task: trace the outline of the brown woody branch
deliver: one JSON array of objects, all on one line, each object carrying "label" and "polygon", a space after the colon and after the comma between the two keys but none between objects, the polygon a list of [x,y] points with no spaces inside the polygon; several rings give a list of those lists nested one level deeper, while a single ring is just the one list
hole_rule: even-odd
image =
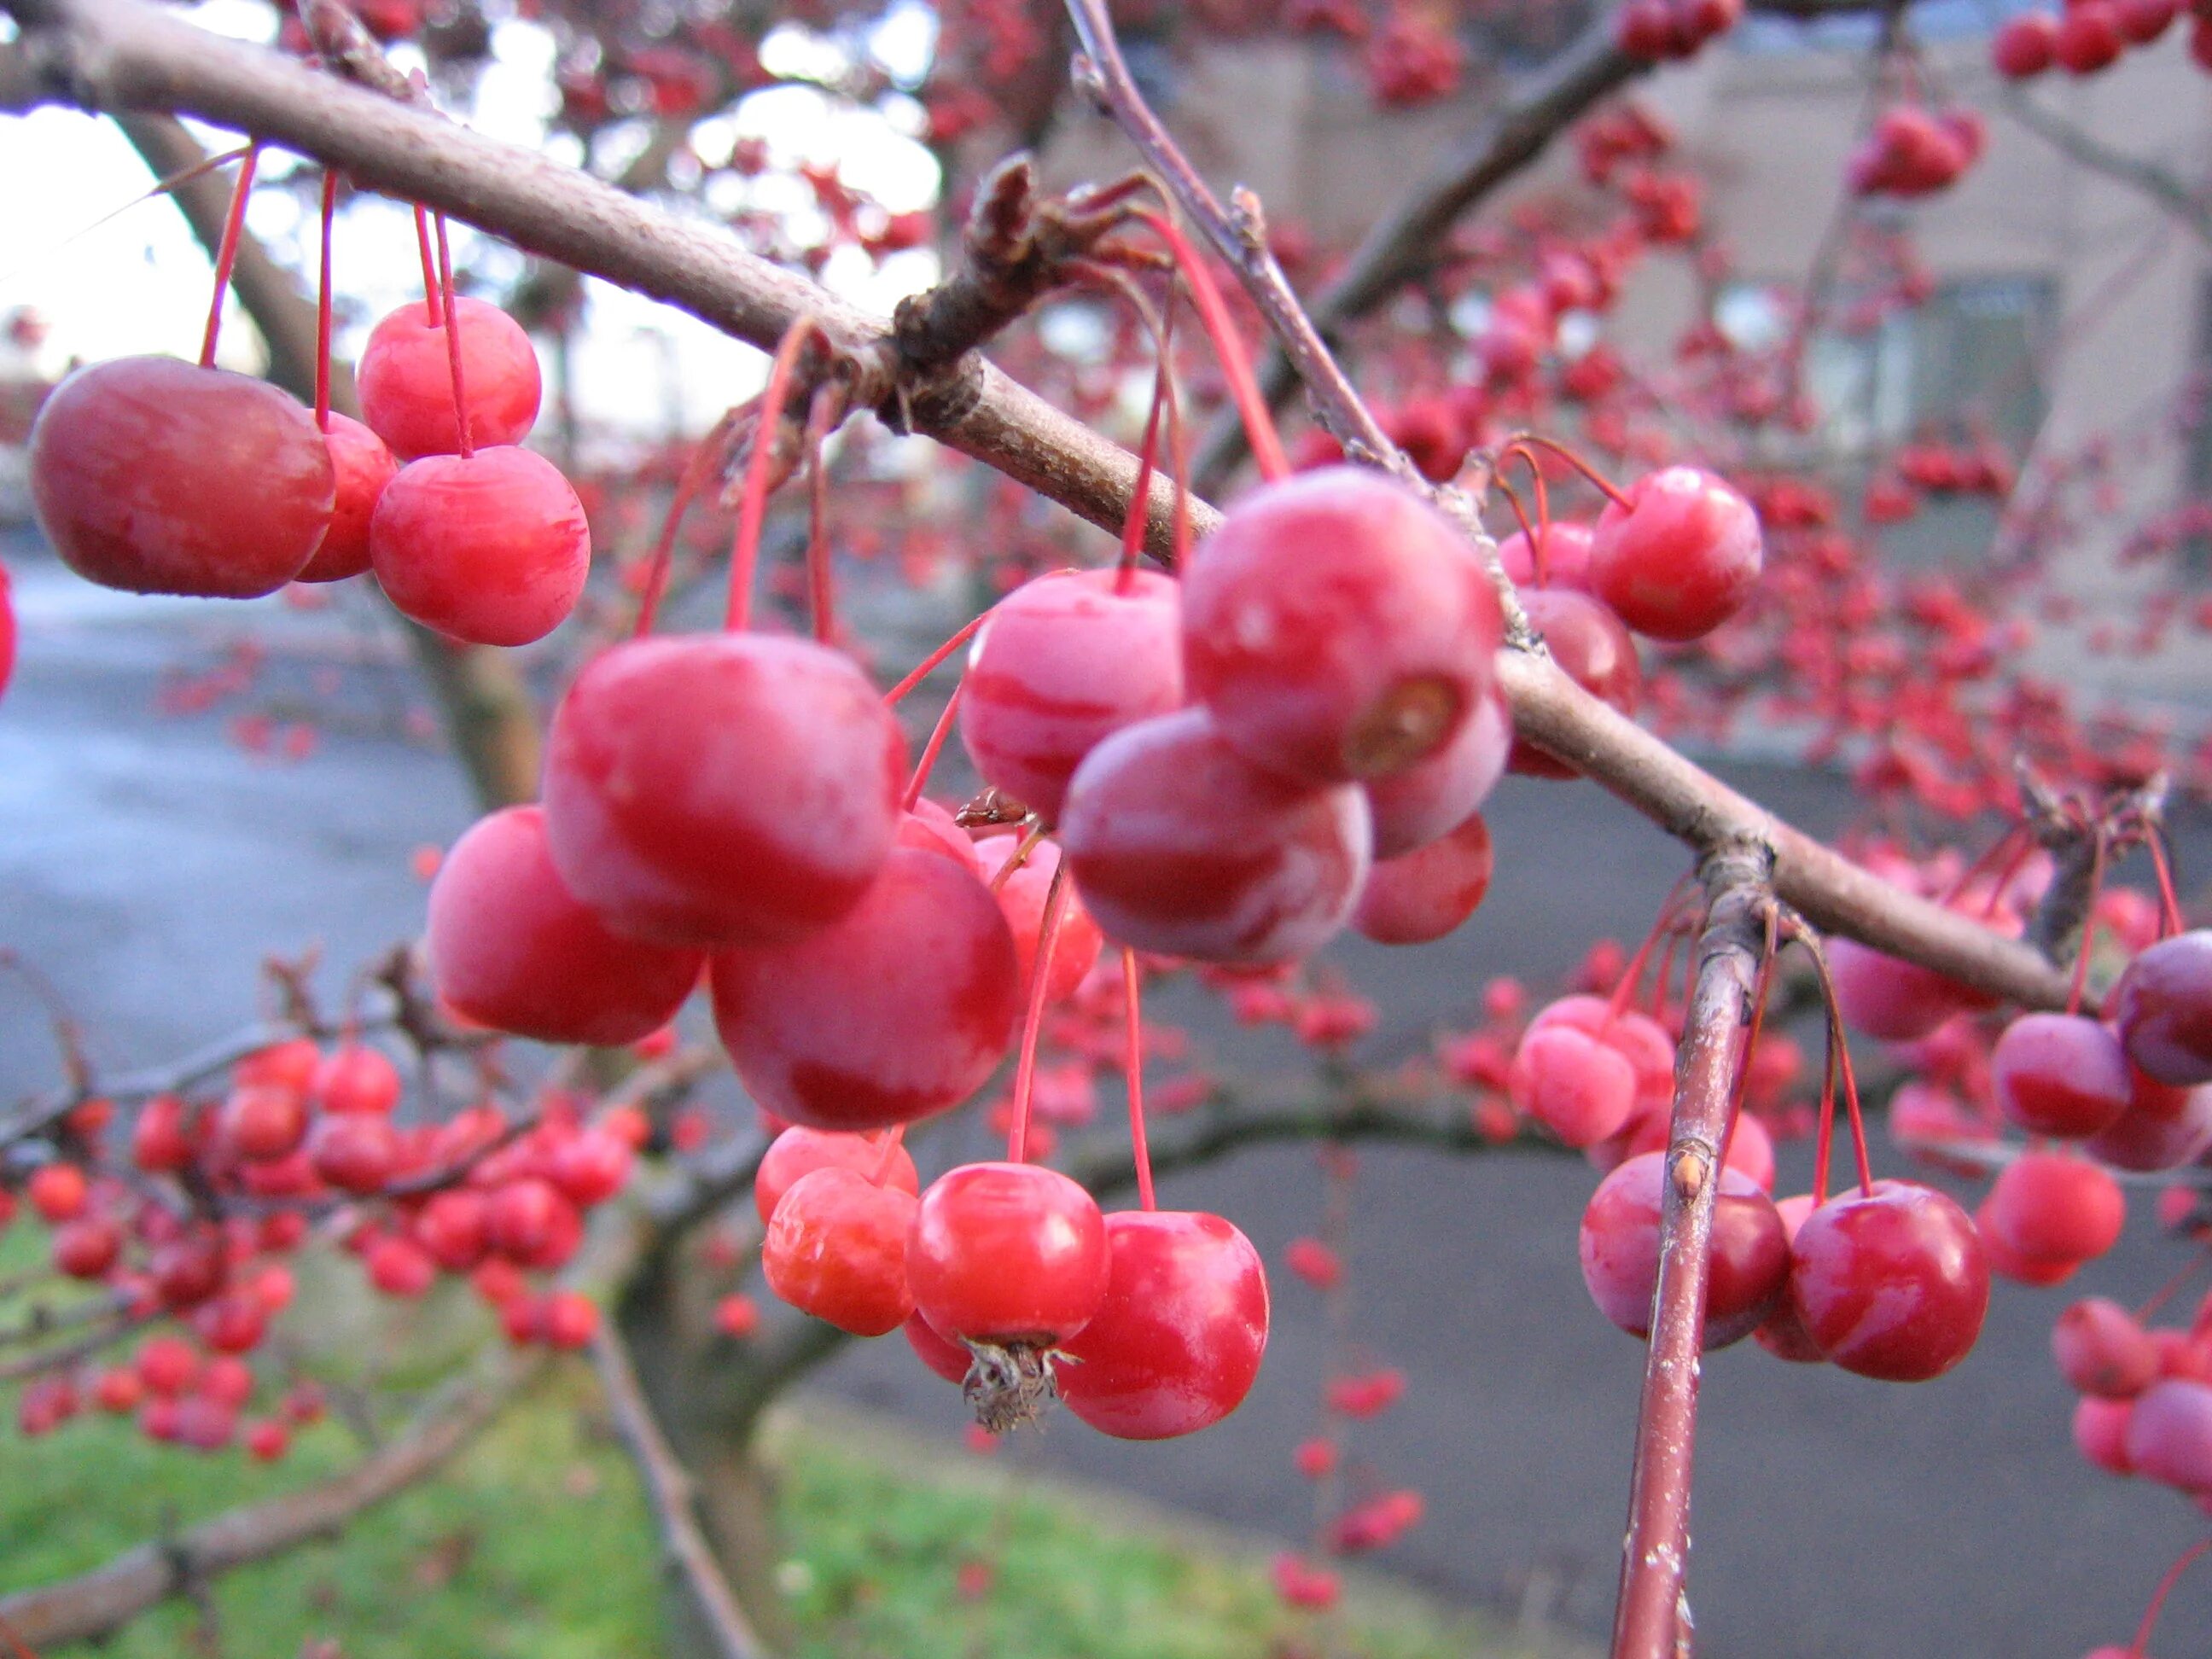
[{"label": "brown woody branch", "polygon": [[338,1477],[292,1493],[222,1513],[168,1540],[142,1545],[82,1575],[0,1598],[0,1627],[33,1649],[102,1638],[166,1599],[198,1592],[216,1577],[337,1531],[359,1515],[434,1473],[488,1425],[534,1371],[534,1366],[504,1357],[483,1375],[455,1389],[402,1434]]},{"label": "brown woody branch", "polygon": [[[1134,486],[1137,459],[972,355],[921,387],[901,386],[888,329],[803,277],[750,256],[720,229],[682,219],[550,161],[343,84],[266,52],[214,36],[137,0],[0,0],[25,27],[42,86],[93,107],[179,111],[260,136],[343,167],[358,182],[431,204],[536,252],[662,300],[766,349],[802,311],[817,318],[844,364],[857,403],[931,434],[1111,531],[1120,526]],[[1994,994],[2031,1006],[2063,1006],[2064,980],[2035,951],[1894,889],[1783,823],[1583,691],[1546,659],[1510,652],[1499,659],[1518,729],[1705,854],[1731,838],[1761,837],[1775,845],[1778,890],[1816,924],[1921,962]],[[1163,552],[1171,544],[1175,488],[1156,478],[1149,506],[1150,544]],[[1192,501],[1193,529],[1201,535],[1219,520],[1213,508]]]},{"label": "brown woody branch", "polygon": [[603,1325],[593,1350],[602,1386],[617,1430],[639,1470],[669,1568],[678,1579],[717,1659],[758,1659],[763,1650],[730,1589],[696,1516],[693,1483],[655,1421],[622,1340],[611,1327]]},{"label": "brown woody branch", "polygon": [[1765,915],[1774,902],[1767,883],[1772,860],[1763,844],[1725,846],[1706,860],[1701,873],[1711,899],[1679,1062],[1665,1171],[1658,1273],[1613,1637],[1613,1659],[1673,1659],[1687,1619],[1684,1586],[1690,1542],[1689,1507],[1712,1222],[1730,1111],[1736,1096],[1765,941]]}]

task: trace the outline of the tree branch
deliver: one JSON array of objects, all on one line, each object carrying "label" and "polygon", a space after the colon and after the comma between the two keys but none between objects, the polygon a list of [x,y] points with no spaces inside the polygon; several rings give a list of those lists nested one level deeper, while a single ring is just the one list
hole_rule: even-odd
[{"label": "tree branch", "polygon": [[[431,204],[537,252],[673,304],[765,349],[802,310],[817,317],[846,366],[858,404],[933,435],[1110,531],[1119,527],[1135,484],[1137,459],[972,355],[921,387],[901,386],[888,328],[798,276],[750,256],[720,229],[672,215],[540,156],[346,86],[266,52],[216,37],[137,0],[1,0],[27,27],[45,83],[96,107],[149,106],[187,112],[264,137],[342,167],[359,181]],[[1999,939],[1966,918],[1893,889],[1771,816],[1584,692],[1545,659],[1508,651],[1498,660],[1518,729],[1704,853],[1743,836],[1772,842],[1781,895],[1817,924],[1924,963],[1980,988],[2030,1006],[2063,1006],[2064,978],[2030,947]],[[1156,477],[1149,504],[1150,545],[1170,547],[1176,488]],[[1219,521],[1215,510],[1194,499],[1191,527],[1201,536]]]},{"label": "tree branch", "polygon": [[619,1334],[603,1323],[593,1349],[599,1376],[616,1427],[639,1469],[669,1567],[681,1580],[687,1596],[708,1636],[710,1650],[720,1659],[760,1659],[763,1649],[725,1579],[695,1513],[693,1484],[654,1419]]},{"label": "tree branch", "polygon": [[436,1471],[496,1416],[537,1368],[503,1355],[484,1374],[459,1386],[423,1413],[408,1431],[339,1476],[312,1487],[222,1513],[168,1540],[142,1545],[82,1575],[0,1598],[0,1627],[33,1649],[104,1638],[166,1599],[198,1591],[216,1577],[338,1530],[355,1517]]},{"label": "tree branch", "polygon": [[2169,214],[2200,240],[2212,246],[2212,203],[2203,188],[2193,191],[2173,175],[2155,164],[2118,149],[2039,105],[2022,91],[2008,88],[2002,96],[2002,107],[2015,120],[2078,164],[2137,191]]},{"label": "tree branch", "polygon": [[1674,1659],[1679,1629],[1687,1622],[1684,1585],[1690,1541],[1689,1508],[1712,1223],[1730,1112],[1734,1104],[1765,943],[1764,915],[1774,902],[1766,884],[1771,861],[1765,848],[1754,844],[1724,848],[1708,859],[1701,872],[1711,900],[1679,1062],[1666,1164],[1658,1272],[1613,1639],[1613,1659]]}]

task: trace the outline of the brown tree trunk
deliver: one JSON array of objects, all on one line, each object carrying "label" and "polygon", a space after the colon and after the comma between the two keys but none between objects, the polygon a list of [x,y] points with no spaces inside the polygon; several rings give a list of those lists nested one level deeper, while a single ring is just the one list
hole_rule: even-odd
[{"label": "brown tree trunk", "polygon": [[[541,738],[537,712],[516,660],[495,647],[456,645],[395,615],[441,714],[442,724],[481,803],[488,808],[533,799],[538,787]],[[267,345],[270,380],[305,402],[313,397],[317,353],[317,307],[283,267],[250,234],[241,237],[234,267],[233,289]],[[203,162],[207,153],[181,123],[169,117],[124,112],[113,118],[157,177],[165,178]],[[218,172],[191,179],[171,191],[180,210],[211,255],[220,241],[231,191],[230,181]],[[332,407],[351,414],[356,408],[350,367],[332,363]]]}]

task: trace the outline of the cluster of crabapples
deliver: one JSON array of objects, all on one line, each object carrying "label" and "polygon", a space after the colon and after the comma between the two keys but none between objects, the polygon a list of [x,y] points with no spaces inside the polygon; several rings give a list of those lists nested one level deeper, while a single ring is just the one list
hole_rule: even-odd
[{"label": "cluster of crabapples", "polygon": [[[1146,1211],[1107,1216],[1066,1176],[1021,1160],[1022,1101],[1008,1162],[956,1168],[921,1193],[893,1134],[973,1095],[1051,1000],[1073,994],[1105,938],[1128,950],[1214,964],[1272,965],[1308,955],[1347,924],[1391,943],[1437,939],[1474,910],[1490,877],[1490,839],[1477,810],[1514,746],[1495,674],[1500,606],[1477,550],[1425,501],[1382,475],[1340,466],[1274,480],[1243,499],[1176,576],[1132,567],[1046,574],[1011,593],[981,621],[956,698],[959,733],[977,771],[1038,833],[975,842],[909,778],[899,725],[852,659],[826,644],[756,631],[640,638],[612,647],[582,669],[554,716],[540,803],[494,813],[453,847],[431,890],[426,954],[441,1000],[464,1021],[550,1042],[627,1042],[668,1021],[705,972],[721,1042],[756,1104],[785,1126],[762,1186],[769,1282],[786,1300],[856,1333],[905,1326],[930,1363],[964,1377],[986,1420],[1006,1421],[1051,1385],[1054,1353],[1080,1358],[1064,1387],[1080,1416],[1115,1434],[1161,1436],[1201,1427],[1241,1400],[1264,1346],[1267,1297],[1259,1258],[1218,1217]],[[1666,640],[1700,635],[1742,604],[1761,562],[1758,522],[1741,496],[1708,473],[1677,467],[1644,477],[1587,532],[1561,524],[1539,540],[1577,549],[1577,589],[1555,592],[1554,651],[1586,681],[1593,653],[1567,641],[1578,620],[1634,660],[1621,621]],[[1565,769],[1531,751],[1526,769]]]},{"label": "cluster of crabapples", "polygon": [[1909,198],[1936,193],[1952,185],[1979,159],[1987,144],[1987,128],[1979,112],[1964,106],[1936,111],[1912,102],[1900,102],[1886,108],[1847,163],[1846,180],[1854,195],[1883,195]]},{"label": "cluster of crabapples", "polygon": [[[442,1275],[466,1275],[515,1344],[580,1348],[597,1334],[597,1307],[577,1291],[539,1287],[580,1249],[587,1213],[622,1188],[648,1126],[634,1108],[610,1107],[588,1122],[574,1102],[553,1098],[520,1133],[495,1105],[476,1105],[439,1122],[395,1122],[404,1089],[398,1070],[381,1050],[356,1039],[325,1047],[307,1037],[276,1042],[240,1059],[220,1096],[154,1095],[125,1123],[104,1098],[75,1107],[61,1128],[63,1156],[38,1166],[22,1184],[23,1203],[52,1231],[49,1259],[58,1274],[105,1289],[117,1316],[131,1326],[178,1326],[148,1337],[133,1362],[83,1376],[62,1370],[27,1385],[18,1402],[24,1432],[49,1432],[88,1405],[117,1415],[135,1412],[148,1437],[213,1451],[240,1437],[256,1457],[282,1456],[289,1424],[313,1420],[313,1386],[292,1389],[277,1414],[240,1425],[238,1416],[260,1386],[252,1360],[295,1292],[288,1256],[314,1235],[332,1230],[375,1293],[403,1300],[422,1297]],[[15,1201],[0,1190],[0,1225]]]},{"label": "cluster of crabapples", "polygon": [[2190,17],[2188,52],[2197,64],[2212,72],[2212,9],[2201,0],[2067,0],[2060,13],[2027,12],[2007,20],[1991,36],[1990,59],[1998,74],[2011,80],[2028,80],[2057,67],[2075,76],[2091,76],[2109,68],[2128,51],[2156,43],[2185,12]]},{"label": "cluster of crabapples", "polygon": [[29,439],[30,483],[40,523],[64,563],[87,580],[128,592],[242,599],[268,595],[291,582],[337,582],[371,571],[396,607],[415,621],[464,642],[515,646],[543,637],[567,617],[582,593],[590,562],[590,531],[578,495],[552,462],[522,445],[539,411],[540,368],[528,335],[499,307],[434,289],[377,323],[359,360],[356,379],[363,419],[308,409],[279,388],[252,376],[157,355],[112,359],[72,374],[43,404]]}]

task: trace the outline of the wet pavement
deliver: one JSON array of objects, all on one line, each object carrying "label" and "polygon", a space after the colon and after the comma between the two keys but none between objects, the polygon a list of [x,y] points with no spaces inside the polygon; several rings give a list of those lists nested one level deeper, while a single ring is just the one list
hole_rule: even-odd
[{"label": "wet pavement", "polygon": [[[153,712],[165,668],[216,661],[246,611],[100,595],[9,550],[25,613],[21,665],[0,710],[0,940],[44,968],[85,1018],[101,1060],[123,1068],[166,1060],[249,1017],[259,958],[318,942],[332,964],[354,964],[419,926],[423,893],[409,853],[453,838],[471,816],[459,773],[431,748],[403,738],[404,683],[372,623],[252,608],[272,656],[264,686],[342,711],[300,764],[253,757],[227,732],[240,703],[183,718]],[[1982,1344],[1959,1371],[1933,1384],[1899,1388],[1776,1362],[1748,1344],[1711,1358],[1706,1370],[1692,1583],[1706,1659],[2068,1659],[2130,1635],[2154,1580],[2203,1524],[2177,1498],[2090,1474],[2068,1444],[2068,1399],[2046,1352],[2057,1296],[2001,1285]],[[1356,1334],[1408,1376],[1403,1404],[1356,1431],[1354,1451],[1382,1484],[1420,1486],[1429,1517],[1382,1562],[1453,1595],[1601,1629],[1611,1605],[1642,1351],[1591,1309],[1576,1268],[1575,1227],[1593,1176],[1574,1159],[1513,1158],[1456,1162],[1403,1150],[1364,1153],[1353,1234]],[[1387,1012],[1371,1052],[1392,1059],[1420,1046],[1432,1024],[1463,1010],[1483,976],[1510,968],[1541,983],[1603,931],[1633,937],[1682,865],[1671,843],[1591,789],[1511,780],[1494,799],[1498,877],[1483,913],[1449,943],[1416,952],[1347,950],[1345,963]],[[1315,1297],[1279,1273],[1273,1347],[1258,1389],[1236,1419],[1191,1440],[1150,1447],[1109,1442],[1062,1419],[1029,1455],[1248,1528],[1300,1534],[1310,1501],[1288,1452],[1312,1426],[1327,1343]],[[1309,1150],[1263,1150],[1164,1184],[1163,1199],[1227,1212],[1270,1255],[1318,1222],[1321,1182]],[[829,1388],[956,1435],[957,1401],[893,1341],[855,1346],[826,1373]],[[1729,775],[1810,830],[1833,830],[1853,808],[1837,780],[1755,766]],[[50,1064],[36,1011],[0,984],[0,1102],[44,1081]],[[2177,1259],[2138,1217],[2124,1245],[2077,1280],[2080,1290],[2139,1300]],[[2212,1651],[2212,1578],[2185,1586],[2168,1608],[2160,1656]],[[1282,1070],[1291,1052],[1243,1033],[1201,1036]]]}]

